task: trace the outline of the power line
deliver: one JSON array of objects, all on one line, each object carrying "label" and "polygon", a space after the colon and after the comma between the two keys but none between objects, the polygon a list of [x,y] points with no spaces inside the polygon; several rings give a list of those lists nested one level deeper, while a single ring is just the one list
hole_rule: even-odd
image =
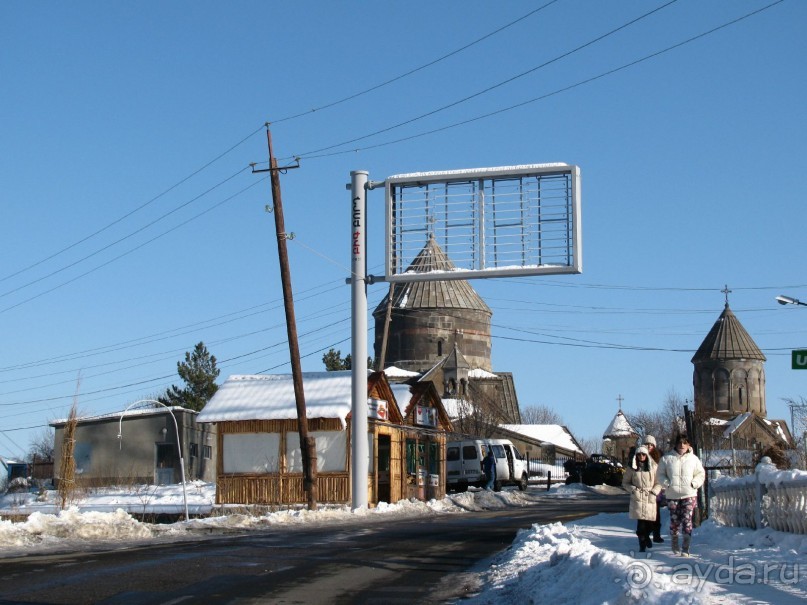
[{"label": "power line", "polygon": [[[264,129],[265,124],[262,125],[242,138],[237,142],[168,188],[139,206],[97,230],[67,246],[31,264],[1,278],[0,283],[17,276],[61,255],[87,241],[94,238],[142,210],[190,180],[230,153]],[[288,121],[336,106],[357,98],[401,80],[439,63],[468,49],[496,35],[545,9],[560,0],[553,0],[506,24],[448,53],[415,68],[361,91],[312,109],[283,117],[272,121],[275,124]]]},{"label": "power line", "polygon": [[[143,226],[130,233],[75,261],[36,279],[0,294],[0,298],[3,298],[49,278],[77,265],[125,241],[167,218],[181,209],[193,203],[231,180],[249,168],[245,167],[196,196],[160,216]],[[248,187],[239,192],[239,194],[250,188]],[[255,182],[250,186],[255,186]]]},{"label": "power line", "polygon": [[28,303],[78,280],[129,255],[138,250],[171,233],[201,217],[255,186],[264,180],[269,177],[263,177],[232,195],[217,203],[200,213],[191,217],[186,220],[119,255],[85,272],[55,286],[8,307],[0,309],[1,314]]},{"label": "power line", "polygon": [[312,157],[323,157],[316,154],[385,133],[431,116],[480,96],[526,76],[565,58],[594,44],[632,25],[677,2],[679,0],[671,0],[665,4],[650,11],[571,50],[561,54],[539,65],[458,100],[407,120],[362,136],[297,155],[301,158]]},{"label": "power line", "polygon": [[259,128],[252,132],[205,164],[188,175],[170,187],[141,205],[101,228],[77,241],[38,261],[0,279],[0,283],[32,269],[60,255],[85,242],[97,236],[160,199],[192,178],[231,152],[256,134],[263,131],[263,123]]},{"label": "power line", "polygon": [[328,157],[379,148],[413,140],[476,122],[538,102],[591,83],[632,67],[693,42],[758,14],[785,1],[777,0],[773,3],[678,43],[623,65],[543,95],[512,105],[467,119],[444,126],[401,138],[359,148],[308,155],[303,153],[299,156],[308,159]]},{"label": "power line", "polygon": [[335,101],[330,102],[321,106],[272,121],[275,124],[291,120],[333,107],[362,96],[405,78],[434,65],[462,52],[520,22],[550,6],[559,0],[552,0],[542,6],[533,10],[519,18],[451,52],[420,66],[366,89]]}]

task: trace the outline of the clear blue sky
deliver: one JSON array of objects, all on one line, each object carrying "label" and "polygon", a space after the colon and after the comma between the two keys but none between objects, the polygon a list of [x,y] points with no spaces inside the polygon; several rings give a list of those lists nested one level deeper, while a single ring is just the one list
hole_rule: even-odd
[{"label": "clear blue sky", "polygon": [[[267,161],[263,123],[270,120],[277,156],[302,155],[302,167],[281,177],[286,225],[297,236],[289,244],[304,370],[322,370],[321,348],[349,349],[349,182],[351,170],[368,170],[372,180],[409,172],[552,162],[578,164],[583,182],[583,274],[473,283],[493,310],[493,370],[514,372],[520,405],[544,404],[556,409],[579,438],[600,436],[621,404],[626,412],[658,408],[670,390],[692,399],[692,355],[721,312],[728,283],[731,307],[766,355],[768,416],[790,419],[783,398],[807,395],[807,373],[790,370],[790,348],[807,347],[807,309],[776,305],[775,294],[807,298],[803,259],[807,173],[804,169],[807,2],[789,0],[704,36],[696,37],[770,4],[767,0],[679,1],[608,35],[666,2],[561,0],[550,2],[56,2],[4,2],[0,8],[0,118],[2,122],[0,282],[0,454],[18,455],[49,420],[65,416],[74,398],[83,414],[114,412],[177,383],[176,362],[202,340],[227,374],[289,371],[278,267],[268,181],[250,173],[248,163]],[[370,271],[381,273],[383,194],[371,193]],[[386,285],[369,287],[371,309],[383,297]]]}]

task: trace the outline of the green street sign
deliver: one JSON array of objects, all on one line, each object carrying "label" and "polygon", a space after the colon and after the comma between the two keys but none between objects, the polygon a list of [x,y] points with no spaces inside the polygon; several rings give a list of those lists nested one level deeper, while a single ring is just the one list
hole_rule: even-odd
[{"label": "green street sign", "polygon": [[792,369],[796,369],[807,370],[807,350],[803,349],[804,350],[792,350]]}]

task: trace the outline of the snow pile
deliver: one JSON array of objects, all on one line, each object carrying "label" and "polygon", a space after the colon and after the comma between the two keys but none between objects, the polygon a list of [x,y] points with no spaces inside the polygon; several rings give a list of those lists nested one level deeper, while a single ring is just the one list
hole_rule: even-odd
[{"label": "snow pile", "polygon": [[807,484],[807,471],[798,470],[794,469],[790,470],[779,470],[774,464],[758,464],[755,470],[754,474],[738,477],[733,477],[717,474],[712,480],[714,485],[722,487],[739,486],[752,484],[758,481],[766,485],[773,486],[778,486],[789,483],[802,485]]},{"label": "snow pile", "polygon": [[[720,603],[730,605],[741,603],[802,604],[807,597],[807,537],[767,529],[758,531],[723,527],[709,520],[695,530],[693,537],[693,556],[688,558],[672,555],[668,543],[658,544],[647,553],[636,552],[635,522],[621,514],[602,514],[569,524],[534,525],[531,529],[520,531],[512,547],[499,554],[482,574],[483,591],[466,601],[470,604],[514,603],[565,605],[586,605],[648,603],[667,605]],[[669,516],[665,509],[662,520],[663,534],[668,526]]]},{"label": "snow pile", "polygon": [[153,537],[154,531],[149,525],[138,522],[127,513],[120,509],[112,513],[96,512],[79,512],[77,508],[73,507],[60,512],[56,515],[33,512],[25,522],[17,523],[0,520],[0,542],[2,549],[40,545],[46,545],[66,541],[70,543],[97,541],[142,540]]}]

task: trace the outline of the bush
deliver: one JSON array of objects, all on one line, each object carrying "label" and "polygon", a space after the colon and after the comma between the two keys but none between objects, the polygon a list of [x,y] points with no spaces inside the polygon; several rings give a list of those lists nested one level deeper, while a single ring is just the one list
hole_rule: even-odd
[{"label": "bush", "polygon": [[780,470],[789,470],[791,467],[791,462],[789,457],[784,449],[778,445],[774,444],[769,446],[757,453],[754,460],[754,466],[758,465],[762,458],[766,456],[770,458],[773,464]]}]

